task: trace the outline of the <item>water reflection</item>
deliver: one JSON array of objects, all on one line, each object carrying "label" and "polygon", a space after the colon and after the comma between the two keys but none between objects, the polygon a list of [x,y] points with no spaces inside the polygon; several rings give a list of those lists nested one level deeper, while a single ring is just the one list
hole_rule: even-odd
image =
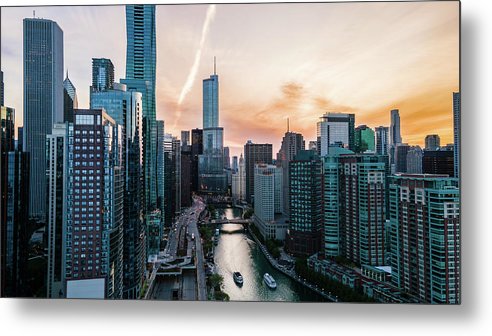
[{"label": "water reflection", "polygon": [[[321,301],[321,297],[300,285],[276,270],[270,265],[255,242],[248,235],[236,232],[243,227],[238,224],[227,224],[222,229],[236,233],[221,233],[218,244],[215,250],[215,260],[217,272],[224,277],[224,291],[229,295],[231,300],[242,301]],[[241,212],[237,209],[219,209],[219,216],[226,215],[228,219],[240,218]],[[263,281],[263,276],[266,272],[270,273],[275,279],[277,283],[277,289],[273,290],[268,287]],[[233,272],[238,271],[243,275],[244,281],[243,286],[239,287],[233,280]]]}]

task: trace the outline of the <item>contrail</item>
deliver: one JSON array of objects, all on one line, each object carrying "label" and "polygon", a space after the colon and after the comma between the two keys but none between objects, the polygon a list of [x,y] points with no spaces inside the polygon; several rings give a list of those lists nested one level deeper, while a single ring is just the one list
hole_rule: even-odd
[{"label": "contrail", "polygon": [[179,96],[177,111],[177,117],[175,120],[175,125],[181,114],[180,108],[179,108],[182,103],[191,89],[194,83],[197,73],[200,62],[202,51],[209,28],[210,25],[214,18],[216,10],[216,5],[209,5],[207,11],[205,20],[203,25],[201,38],[199,46],[195,56],[194,62],[191,68],[188,76]]}]

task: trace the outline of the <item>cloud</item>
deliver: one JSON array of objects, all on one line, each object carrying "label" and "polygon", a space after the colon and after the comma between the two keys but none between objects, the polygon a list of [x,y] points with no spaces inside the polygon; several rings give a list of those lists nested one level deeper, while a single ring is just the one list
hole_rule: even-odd
[{"label": "cloud", "polygon": [[190,91],[194,84],[200,63],[202,52],[209,29],[211,23],[212,23],[215,16],[216,9],[216,5],[209,5],[207,11],[205,20],[203,25],[200,43],[195,55],[195,59],[191,68],[188,76],[182,89],[179,97],[176,112],[176,117],[174,120],[174,126],[175,128],[181,116],[181,112],[180,107],[187,95]]}]

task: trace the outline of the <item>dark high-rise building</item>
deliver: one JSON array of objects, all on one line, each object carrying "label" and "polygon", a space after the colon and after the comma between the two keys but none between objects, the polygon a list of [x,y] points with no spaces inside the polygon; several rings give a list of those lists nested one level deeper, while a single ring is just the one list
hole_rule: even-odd
[{"label": "dark high-rise building", "polygon": [[443,147],[438,150],[424,150],[423,154],[422,163],[422,173],[427,174],[445,174],[451,177],[454,177],[454,152],[451,147],[448,149]]},{"label": "dark high-rise building", "polygon": [[380,126],[375,128],[375,144],[376,154],[381,155],[388,155],[389,137],[389,127]]},{"label": "dark high-rise building", "polygon": [[126,65],[126,78],[120,82],[127,85],[129,91],[136,91],[142,93],[143,132],[144,156],[143,154],[144,170],[144,188],[145,210],[152,211],[157,207],[156,164],[157,155],[156,144],[157,146],[156,135],[157,130],[156,123],[155,83],[156,77],[156,40],[155,17],[155,5],[126,5],[126,12],[127,44]]},{"label": "dark high-rise building", "polygon": [[413,146],[411,147],[410,147],[407,153],[407,173],[416,174],[421,174],[422,172],[422,163],[423,153],[422,149],[418,146]]},{"label": "dark high-rise building", "polygon": [[[191,150],[182,150],[181,153],[181,207],[191,207],[191,179],[192,159]],[[189,148],[191,146],[186,146]]]},{"label": "dark high-rise building", "polygon": [[182,150],[186,151],[190,151],[191,149],[190,135],[190,131],[184,130],[182,130],[181,133],[181,142]]},{"label": "dark high-rise building", "polygon": [[174,161],[173,152],[173,138],[171,134],[165,133],[163,138],[164,158],[164,163],[165,167],[164,174],[164,192],[165,200],[164,198],[165,214],[165,225],[169,227],[172,225],[172,221],[175,215],[176,207],[176,188],[175,190],[176,182],[176,165]]},{"label": "dark high-rise building", "polygon": [[191,175],[191,188],[192,192],[197,192],[199,187],[198,176],[198,167],[199,157],[203,152],[203,130],[198,128],[191,131],[192,138],[191,149],[191,158],[192,162]]},{"label": "dark high-rise building", "polygon": [[166,194],[165,196],[166,188],[165,190],[166,180],[166,171],[165,136],[165,124],[163,120],[157,120],[156,123],[157,130],[156,135],[157,144],[156,146],[157,156],[156,160],[157,168],[156,172],[157,176],[156,187],[157,185],[157,207],[160,211],[163,223],[165,220],[166,212],[165,206]]},{"label": "dark high-rise building", "polygon": [[24,151],[23,140],[23,132],[24,128],[22,127],[18,127],[18,132],[17,149],[19,151]]},{"label": "dark high-rise building", "polygon": [[66,123],[58,123],[53,125],[52,133],[47,136],[47,158],[48,162],[46,175],[48,191],[47,220],[47,259],[46,298],[62,298],[66,296],[65,288],[64,245],[67,221],[66,214],[68,210],[67,194],[68,196],[67,183],[69,175],[68,162],[69,153],[68,132],[73,125]]},{"label": "dark high-rise building", "polygon": [[425,150],[436,150],[440,148],[440,139],[439,135],[435,134],[431,134],[433,135],[427,135],[425,139]]},{"label": "dark high-rise building", "polygon": [[[72,153],[69,149],[68,162],[69,171],[67,183],[72,183],[71,187],[66,189],[66,233],[64,247],[64,267],[66,286],[66,298],[123,298],[123,240],[124,204],[125,182],[124,177],[123,146],[124,141],[122,127],[101,109],[75,109],[74,114],[74,123],[69,125],[68,138],[68,143],[73,143]],[[127,298],[137,298],[141,287],[137,287],[132,295]]]},{"label": "dark high-rise building", "polygon": [[453,92],[453,127],[454,149],[454,176],[458,178],[460,177],[460,162],[461,148],[460,144],[461,140],[461,105],[460,92]]},{"label": "dark high-rise building", "polygon": [[407,172],[407,155],[410,148],[411,147],[407,144],[403,144],[399,143],[395,145],[394,149],[395,162],[394,160],[395,166],[395,171],[398,172],[403,173]]},{"label": "dark high-rise building", "polygon": [[0,71],[0,106],[4,106],[4,86],[3,75],[3,71]]},{"label": "dark high-rise building", "polygon": [[27,248],[21,244],[26,242],[25,232],[27,225],[29,181],[26,175],[29,171],[27,154],[15,150],[14,139],[15,109],[8,107],[0,106],[0,189],[1,193],[0,214],[0,286],[0,297],[12,297],[19,296],[23,290],[21,281],[22,269],[26,264],[25,252]]},{"label": "dark high-rise building", "polygon": [[[1,278],[4,289],[2,292],[2,297],[14,297],[23,296],[27,286],[26,279],[27,281],[28,246],[29,235],[28,226],[29,184],[29,174],[28,153],[22,152],[18,150],[14,150],[7,153],[7,164],[8,168],[7,177],[7,199],[5,211],[6,213],[6,222],[2,222],[2,227],[6,227],[0,233],[2,236],[1,246],[2,244],[2,273],[5,272],[5,279]],[[5,252],[5,258],[3,258],[3,252]]]},{"label": "dark high-rise building", "polygon": [[272,144],[255,144],[250,140],[248,140],[244,147],[245,158],[246,180],[246,201],[249,203],[253,203],[254,187],[254,170],[255,164],[263,163],[264,164],[272,164],[273,159],[272,154]]},{"label": "dark high-rise building", "polygon": [[289,200],[290,204],[289,227],[286,236],[286,250],[290,253],[300,256],[308,256],[320,252],[323,220],[322,174],[322,163],[318,155],[313,151],[301,150],[289,164]]},{"label": "dark high-rise building", "polygon": [[144,215],[143,184],[143,147],[142,136],[143,130],[142,113],[142,93],[127,90],[126,84],[112,83],[110,88],[98,91],[91,91],[90,98],[91,109],[103,109],[117,124],[122,126],[122,153],[124,184],[124,210],[123,214],[124,222],[123,226],[124,236],[124,298],[134,297],[143,277],[145,261],[145,246],[144,240],[145,228],[142,219]]},{"label": "dark high-rise building", "polygon": [[460,246],[460,207],[458,183],[457,179],[440,175],[398,174],[390,178],[390,240],[391,250],[392,282],[403,291],[418,298],[421,302],[430,303],[445,303],[460,304],[460,281],[461,269]]},{"label": "dark high-rise building", "polygon": [[24,71],[24,116],[23,120],[24,126],[24,151],[29,152],[30,172],[30,202],[29,206],[30,216],[44,219],[46,214],[46,204],[45,200],[46,186],[46,135],[50,133],[55,122],[63,122],[64,109],[63,104],[63,33],[57,23],[51,20],[32,18],[26,18],[23,22],[23,33],[24,47],[23,51]]},{"label": "dark high-rise building", "polygon": [[355,138],[354,143],[355,152],[360,153],[364,153],[362,152],[369,151],[374,152],[375,148],[375,134],[373,130],[369,127],[365,125],[360,125],[355,130]]},{"label": "dark high-rise building", "polygon": [[208,78],[203,80],[203,153],[199,158],[199,190],[202,192],[224,194],[227,190],[227,177],[224,168],[224,129],[219,126],[219,78],[216,72],[214,63],[214,74]]},{"label": "dark high-rise building", "polygon": [[73,122],[73,110],[78,108],[78,102],[77,97],[76,90],[73,84],[68,77],[68,70],[66,77],[63,83],[64,91],[64,113],[63,122]]},{"label": "dark high-rise building", "polygon": [[398,109],[394,109],[390,111],[391,115],[391,123],[389,131],[390,139],[390,145],[395,145],[401,143],[402,143],[400,120],[399,110]]},{"label": "dark high-rise building", "polygon": [[224,167],[225,169],[229,169],[231,168],[230,157],[230,151],[229,147],[224,147]]},{"label": "dark high-rise building", "polygon": [[305,149],[305,143],[302,134],[288,131],[284,134],[284,136],[282,140],[281,147],[277,155],[276,165],[282,169],[282,186],[283,190],[282,193],[283,201],[282,199],[284,214],[289,215],[289,163],[300,151]]},{"label": "dark high-rise building", "polygon": [[102,58],[92,58],[92,82],[91,91],[104,91],[113,89],[114,77],[114,65],[110,59]]},{"label": "dark high-rise building", "polygon": [[330,112],[323,115],[317,125],[317,147],[318,155],[325,156],[328,152],[328,148],[335,145],[353,150],[355,149],[355,114],[335,113]]},{"label": "dark high-rise building", "polygon": [[175,176],[173,188],[173,193],[172,195],[175,209],[174,216],[179,215],[181,210],[181,141],[176,137],[172,137],[172,160],[174,168],[174,172]]},{"label": "dark high-rise building", "polygon": [[238,158],[237,156],[233,156],[232,159],[232,163],[231,170],[232,168],[232,173],[237,173],[238,171],[239,166],[238,165]]}]

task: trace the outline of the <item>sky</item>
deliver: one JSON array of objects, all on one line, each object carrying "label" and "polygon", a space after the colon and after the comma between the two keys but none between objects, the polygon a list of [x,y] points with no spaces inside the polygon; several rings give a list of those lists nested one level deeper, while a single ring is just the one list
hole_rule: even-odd
[{"label": "sky", "polygon": [[[307,143],[316,138],[316,123],[325,112],[355,113],[356,125],[389,126],[391,109],[400,109],[402,142],[423,146],[426,134],[439,134],[442,144],[453,143],[452,93],[459,90],[459,2],[438,1],[430,2],[356,3],[174,5],[156,5],[157,64],[156,69],[156,98],[157,118],[165,121],[166,132],[180,136],[180,131],[202,127],[202,80],[213,74],[213,57],[217,57],[217,73],[219,77],[219,124],[224,127],[224,145],[231,147],[231,156],[240,154],[246,141],[273,144],[274,154],[278,151],[289,118],[291,131],[302,133]],[[110,58],[115,66],[115,80],[125,78],[126,39],[125,6],[60,6],[56,7],[35,7],[1,8],[1,68],[4,72],[5,104],[16,109],[16,126],[22,126],[23,95],[22,70],[22,19],[34,16],[56,21],[64,32],[64,67],[76,88],[80,108],[88,108],[92,58]]]}]

